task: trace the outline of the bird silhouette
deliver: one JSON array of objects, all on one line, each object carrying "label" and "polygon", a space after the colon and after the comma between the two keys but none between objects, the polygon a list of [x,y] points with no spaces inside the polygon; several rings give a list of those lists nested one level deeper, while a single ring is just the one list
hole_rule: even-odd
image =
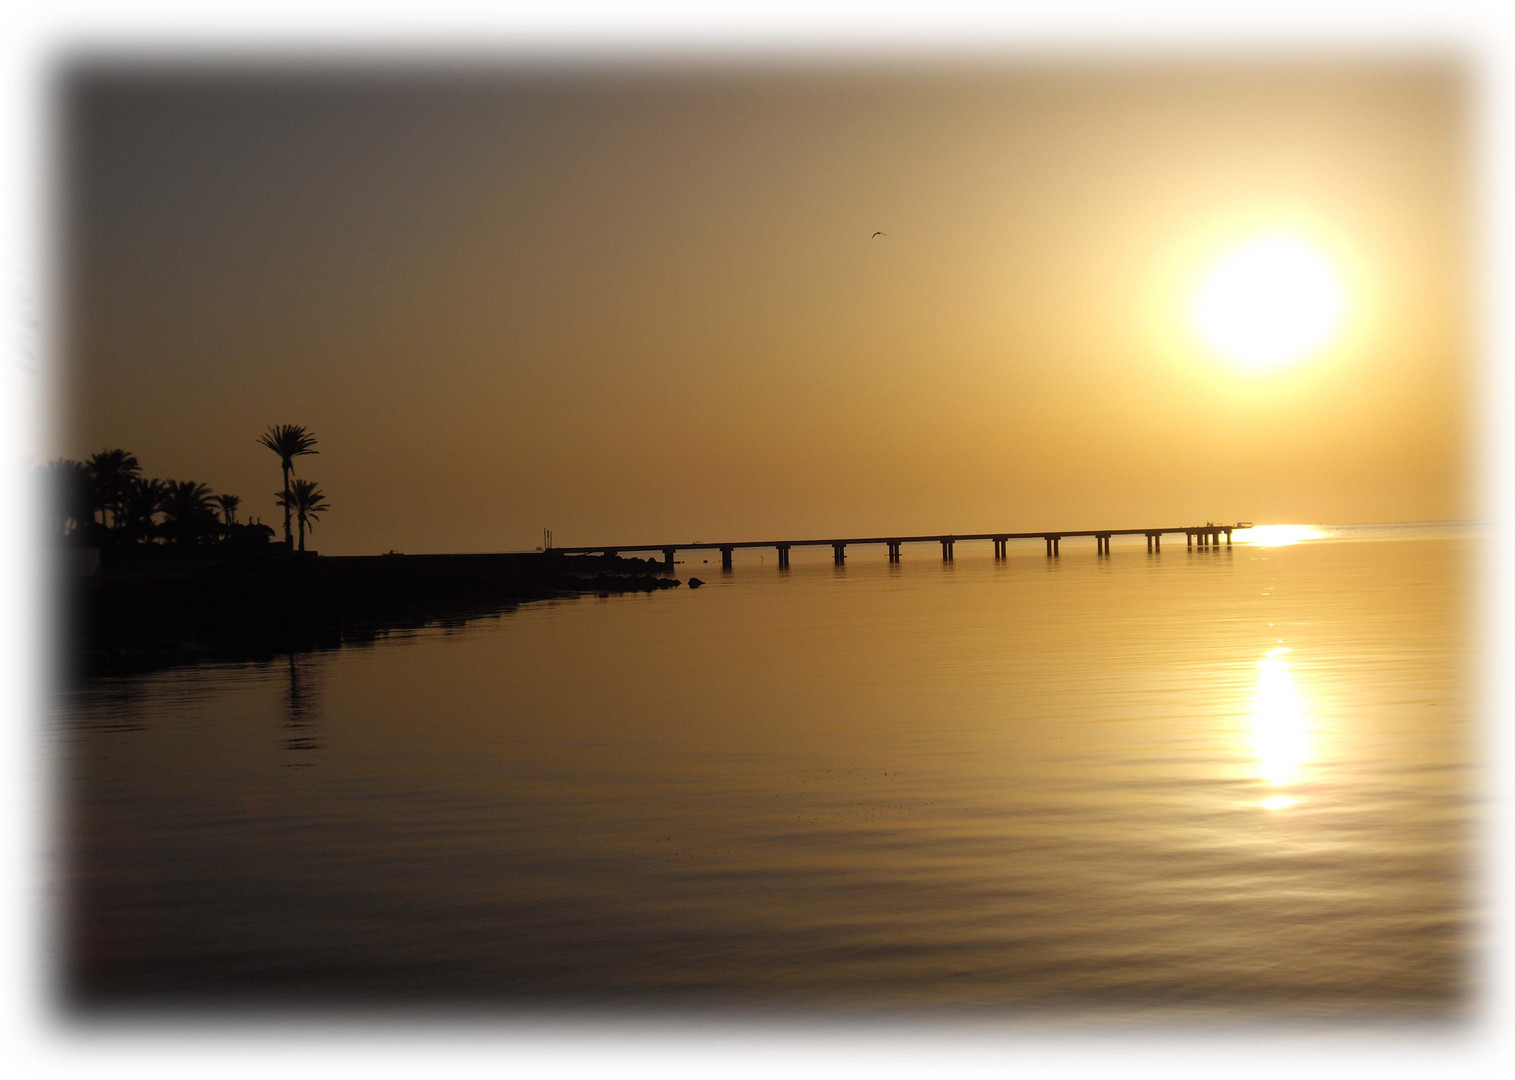
[{"label": "bird silhouette", "polygon": [[870,238],[870,239],[878,237],[888,235],[882,231],[875,231]]}]

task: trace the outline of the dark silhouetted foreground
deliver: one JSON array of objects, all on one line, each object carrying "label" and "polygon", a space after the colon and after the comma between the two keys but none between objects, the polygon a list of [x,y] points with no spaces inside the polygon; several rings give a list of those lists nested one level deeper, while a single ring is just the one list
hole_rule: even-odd
[{"label": "dark silhouetted foreground", "polygon": [[531,553],[468,555],[394,555],[351,557],[288,557],[279,545],[258,552],[185,554],[159,549],[109,553],[102,567],[63,567],[58,580],[63,610],[60,675],[67,681],[96,675],[135,672],[200,660],[253,659],[369,638],[386,630],[490,613],[526,600],[583,593],[645,592],[680,584],[659,572],[655,560]]}]

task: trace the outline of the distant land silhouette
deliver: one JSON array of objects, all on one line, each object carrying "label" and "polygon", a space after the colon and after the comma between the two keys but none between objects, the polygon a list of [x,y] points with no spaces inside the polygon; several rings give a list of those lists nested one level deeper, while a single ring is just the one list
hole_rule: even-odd
[{"label": "distant land silhouette", "polygon": [[144,670],[203,659],[246,659],[336,645],[404,626],[489,613],[525,600],[561,595],[652,590],[680,585],[651,560],[533,553],[461,556],[361,556],[317,559],[306,547],[306,535],[331,504],[313,479],[293,477],[297,458],[317,453],[315,435],[302,425],[272,425],[255,441],[279,457],[282,485],[274,500],[284,512],[284,543],[277,543],[274,529],[258,520],[238,521],[242,498],[199,482],[146,478],[135,455],[123,449],[102,449],[84,462],[58,458],[38,467],[45,490],[45,532],[56,556],[53,586],[62,612],[61,676],[67,680],[101,674]]}]

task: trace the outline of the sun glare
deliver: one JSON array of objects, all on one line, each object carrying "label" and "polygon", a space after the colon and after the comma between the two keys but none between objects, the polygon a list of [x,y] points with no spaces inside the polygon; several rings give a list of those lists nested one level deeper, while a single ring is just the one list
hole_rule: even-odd
[{"label": "sun glare", "polygon": [[1274,524],[1253,526],[1235,533],[1236,542],[1268,547],[1287,546],[1306,540],[1319,539],[1325,535],[1322,531],[1314,526],[1301,524]]},{"label": "sun glare", "polygon": [[1295,360],[1318,350],[1330,338],[1339,323],[1343,306],[1343,292],[1336,272],[1320,250],[1289,236],[1277,236],[1258,240],[1230,252],[1212,266],[1200,284],[1194,303],[1195,322],[1203,338],[1222,355],[1247,368],[1268,368]]}]

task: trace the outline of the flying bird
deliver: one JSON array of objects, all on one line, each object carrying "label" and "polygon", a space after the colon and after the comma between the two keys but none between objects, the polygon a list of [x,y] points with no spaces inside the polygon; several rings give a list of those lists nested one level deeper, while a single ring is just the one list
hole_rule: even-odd
[{"label": "flying bird", "polygon": [[870,239],[878,237],[888,235],[882,231],[875,231],[870,238]]}]

